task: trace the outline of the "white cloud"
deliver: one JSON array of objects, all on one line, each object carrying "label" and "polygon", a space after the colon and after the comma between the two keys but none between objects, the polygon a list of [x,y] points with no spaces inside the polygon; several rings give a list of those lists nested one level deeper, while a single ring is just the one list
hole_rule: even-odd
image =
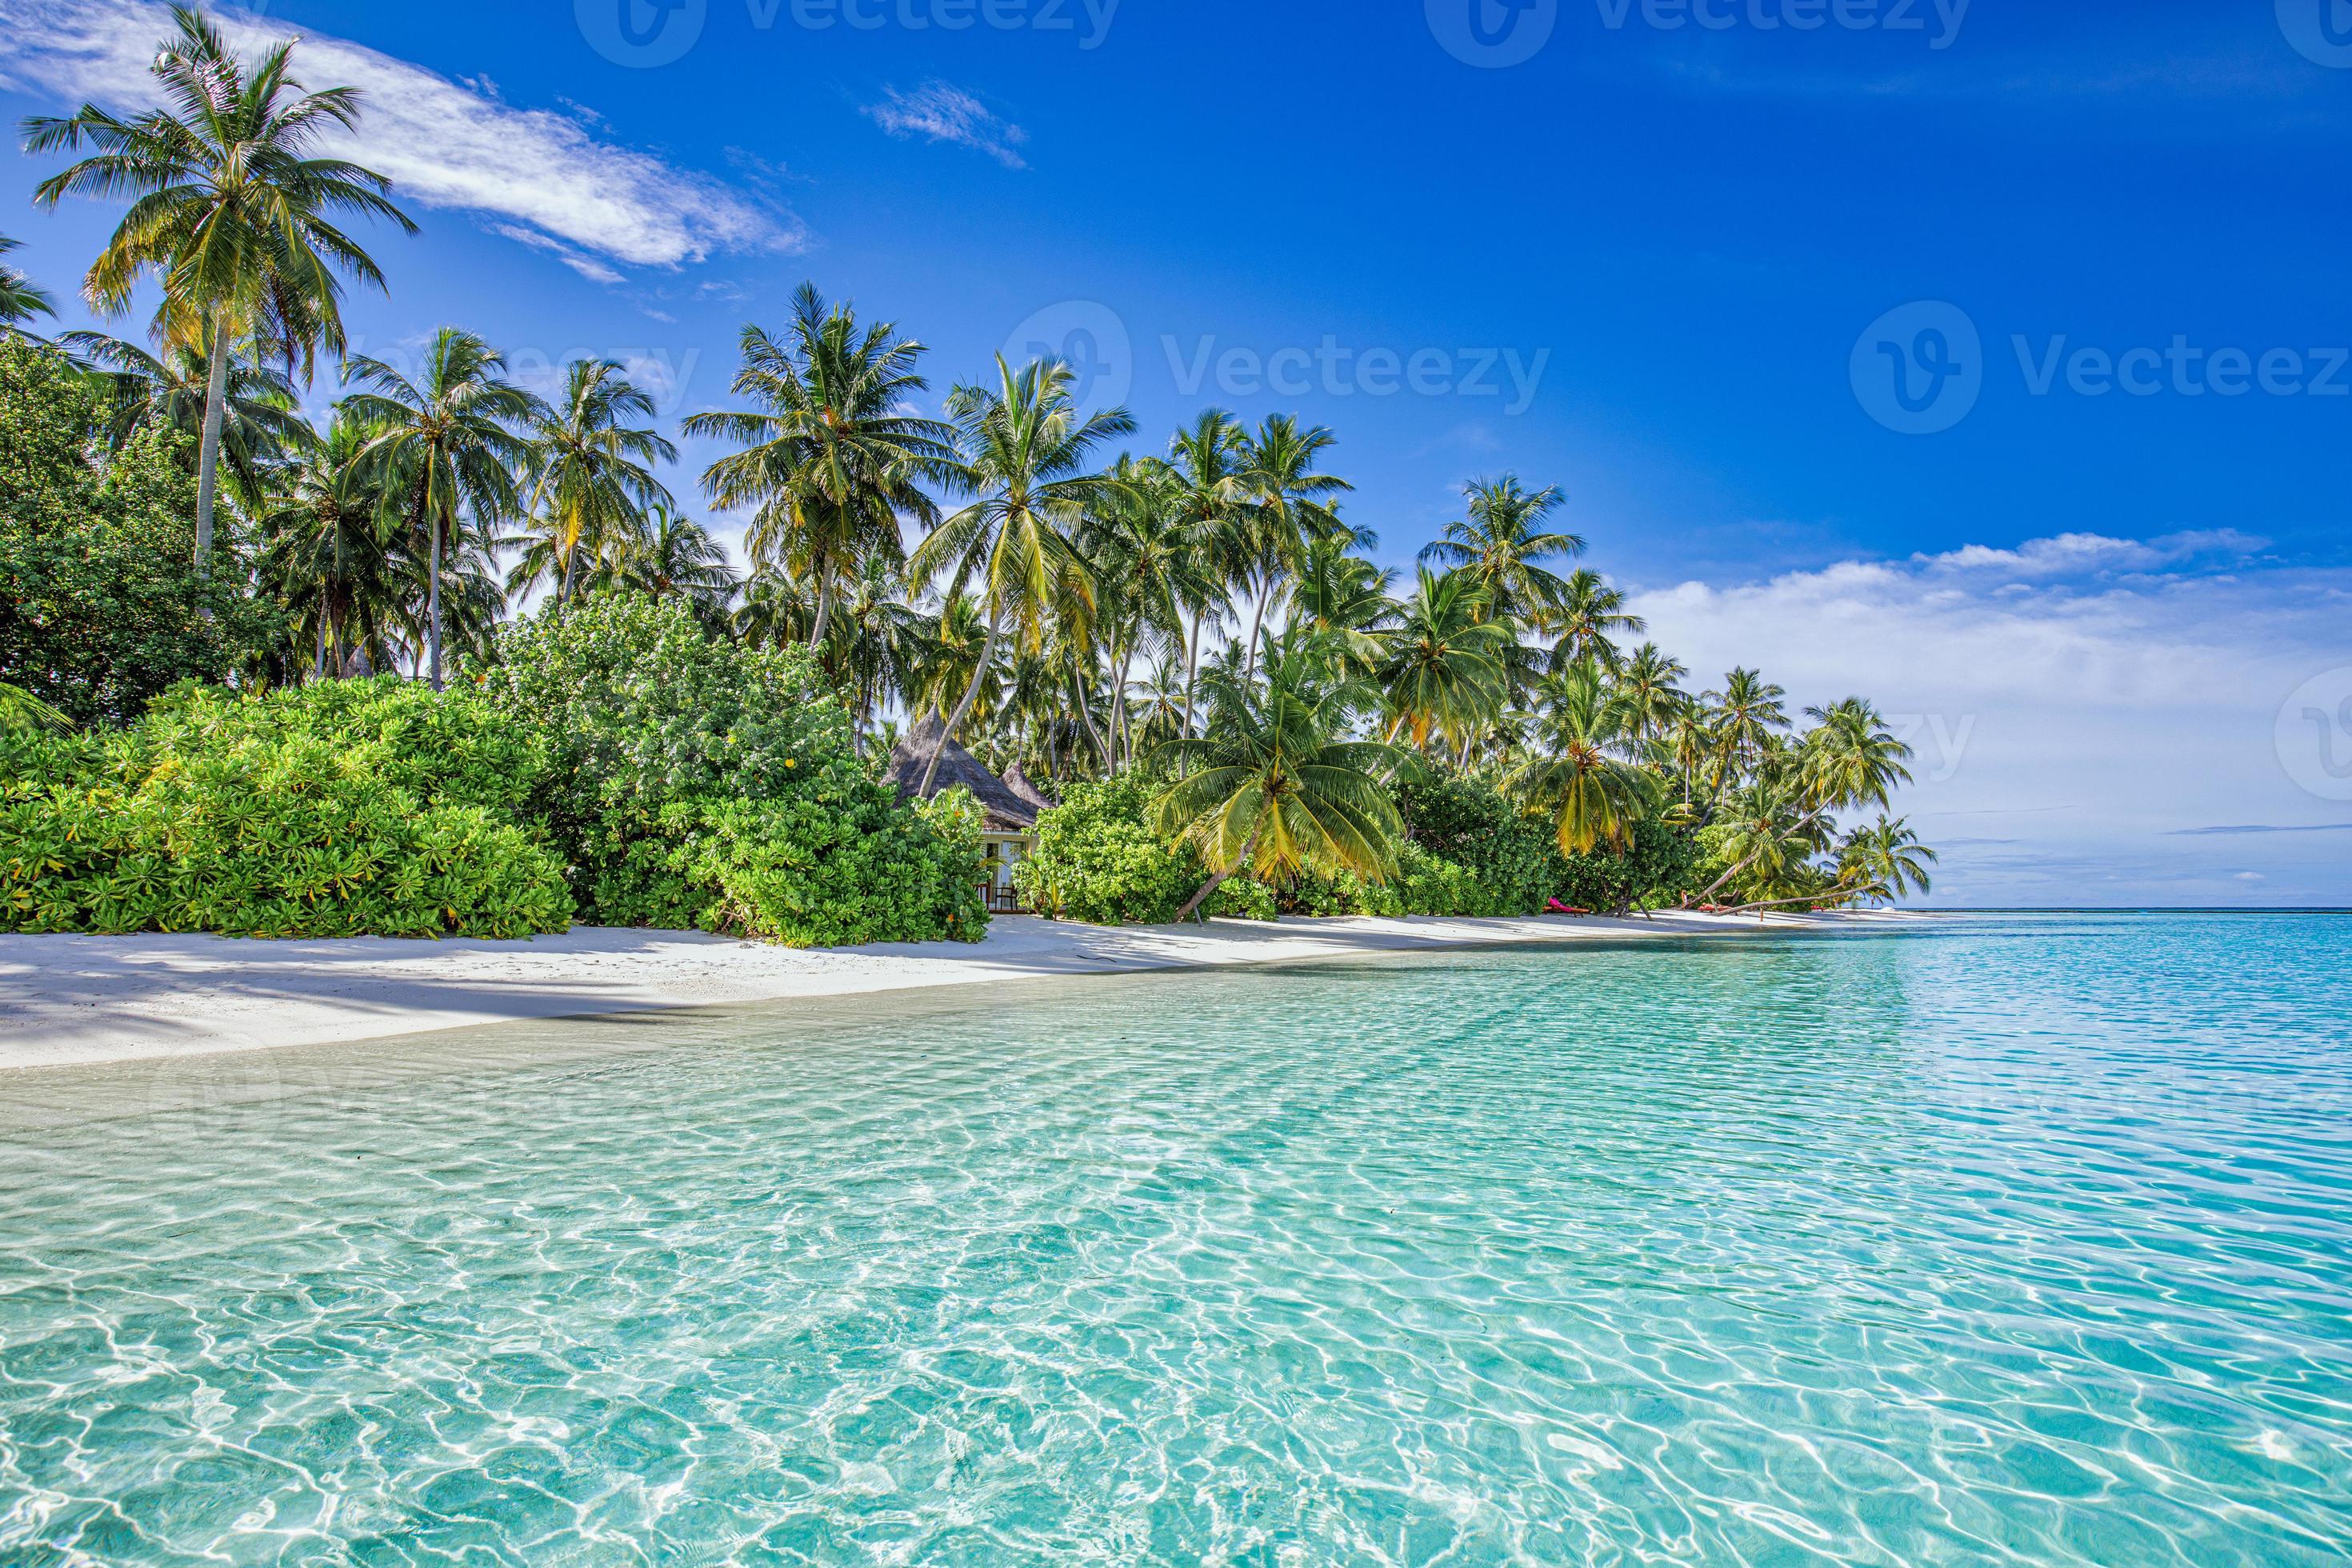
[{"label": "white cloud", "polygon": [[2282,763],[2276,736],[2282,705],[2312,675],[2352,665],[2352,624],[2340,605],[2352,573],[2253,565],[2225,574],[2155,568],[2162,562],[2201,559],[2209,550],[2179,538],[2142,542],[2081,535],[1904,562],[1855,561],[1749,584],[1686,583],[1633,595],[1652,638],[1692,667],[1694,686],[1717,686],[1733,664],[1758,667],[1789,689],[1791,710],[1864,694],[1901,724],[1916,751],[1916,784],[1895,803],[1930,839],[1973,839],[1948,856],[1937,896],[1971,904],[2227,901],[2254,848],[2265,899],[2352,902],[2352,844],[2307,833],[2249,838],[2199,836],[2192,829],[2252,823],[2307,826],[2342,822],[2342,807],[2303,792]]},{"label": "white cloud", "polygon": [[[499,231],[519,237],[518,230],[556,242],[567,264],[599,281],[618,280],[610,264],[673,268],[726,251],[799,249],[805,231],[788,212],[652,154],[597,139],[591,126],[571,113],[509,107],[487,81],[460,82],[355,44],[306,32],[294,54],[295,75],[308,86],[351,85],[365,93],[363,123],[355,138],[338,135],[329,147],[393,178],[402,203],[507,217]],[[149,66],[157,43],[173,30],[167,8],[146,0],[8,0],[9,51],[0,68],[0,84],[31,95],[131,108],[154,102]],[[216,18],[234,44],[245,51],[292,34],[284,24],[245,13],[224,12]]]},{"label": "white cloud", "polygon": [[1012,169],[1028,166],[1016,149],[1028,139],[1024,130],[998,117],[971,94],[949,83],[935,80],[910,93],[887,88],[884,102],[867,106],[862,111],[889,133],[902,139],[916,135],[982,152]]},{"label": "white cloud", "polygon": [[1917,563],[1955,571],[1995,571],[2032,577],[2051,577],[2116,572],[2142,572],[2204,558],[2244,559],[2266,548],[2269,541],[2229,529],[2179,533],[2145,542],[2077,531],[2030,542],[2011,549],[1972,544],[1943,554],[1915,556]]}]

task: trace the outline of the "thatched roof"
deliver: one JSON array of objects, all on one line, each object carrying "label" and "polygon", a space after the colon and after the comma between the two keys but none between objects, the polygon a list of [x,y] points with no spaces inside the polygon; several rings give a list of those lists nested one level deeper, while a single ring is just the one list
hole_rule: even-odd
[{"label": "thatched roof", "polygon": [[1032,781],[1017,761],[1003,776],[1003,782],[1011,792],[1040,812],[1055,808],[1059,803]]},{"label": "thatched roof", "polygon": [[[970,791],[984,811],[988,831],[1025,834],[1034,830],[1038,808],[1008,787],[960,744],[950,742],[941,754],[932,791],[934,795],[960,786]],[[902,799],[913,797],[919,789],[933,750],[944,737],[944,723],[934,714],[917,723],[893,751],[884,779],[898,788]]]}]

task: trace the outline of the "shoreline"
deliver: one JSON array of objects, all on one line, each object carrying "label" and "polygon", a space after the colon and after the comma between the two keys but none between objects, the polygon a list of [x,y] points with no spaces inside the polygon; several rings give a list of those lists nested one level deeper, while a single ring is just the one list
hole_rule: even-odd
[{"label": "shoreline", "polygon": [[1727,938],[1914,922],[1929,917],[1900,910],[1730,917],[1665,911],[1646,919],[1293,919],[1272,924],[1219,920],[1205,926],[1098,928],[1019,916],[997,918],[985,942],[799,951],[699,933],[578,927],[564,935],[514,942],[357,939],[262,942],[199,935],[0,936],[0,1070],[177,1058],[306,1046],[341,1045],[507,1022],[596,1017],[1100,974],[1128,974],[1588,941]]}]

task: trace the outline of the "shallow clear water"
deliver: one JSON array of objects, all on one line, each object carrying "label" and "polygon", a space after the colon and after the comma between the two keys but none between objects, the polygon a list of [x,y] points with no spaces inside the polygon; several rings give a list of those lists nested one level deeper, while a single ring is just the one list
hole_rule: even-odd
[{"label": "shallow clear water", "polygon": [[508,1029],[388,1047],[17,1079],[0,1097],[0,1563],[2322,1563],[2352,1546],[2352,920],[2273,916],[1950,921],[1891,935],[1527,952],[1028,988],[995,1010],[937,1002]]}]

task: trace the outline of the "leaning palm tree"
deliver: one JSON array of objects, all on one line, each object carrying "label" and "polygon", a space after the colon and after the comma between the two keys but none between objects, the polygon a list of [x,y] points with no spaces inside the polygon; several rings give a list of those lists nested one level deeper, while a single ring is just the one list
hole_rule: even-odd
[{"label": "leaning palm tree", "polygon": [[10,683],[0,681],[0,732],[70,733],[76,727],[66,713],[30,692]]},{"label": "leaning palm tree", "polygon": [[580,557],[612,567],[637,539],[650,508],[667,505],[671,498],[652,471],[654,462],[676,460],[676,446],[650,427],[629,424],[630,419],[652,420],[656,410],[652,395],[631,382],[618,361],[581,359],[567,364],[564,388],[552,405],[540,409],[530,421],[527,514],[533,531],[545,541],[557,571],[557,602],[568,601],[582,573]]},{"label": "leaning palm tree", "polygon": [[1327,427],[1302,428],[1292,416],[1273,416],[1265,420],[1256,433],[1244,437],[1239,482],[1247,500],[1239,517],[1239,584],[1255,595],[1248,664],[1255,668],[1266,611],[1284,583],[1301,564],[1308,541],[1318,534],[1346,531],[1334,510],[1334,498],[1354,488],[1344,479],[1317,470],[1323,455],[1338,439]]},{"label": "leaning palm tree", "polygon": [[742,448],[711,464],[702,477],[706,491],[719,507],[755,509],[747,545],[756,563],[788,566],[812,583],[816,601],[810,642],[824,640],[836,578],[869,553],[899,552],[901,519],[934,526],[940,512],[921,483],[951,483],[956,471],[955,431],[908,411],[913,399],[929,386],[916,369],[925,348],[885,321],[861,329],[850,306],[829,307],[811,283],[796,291],[793,321],[782,340],[755,325],[744,328],[733,393],[755,405],[748,409],[697,413],[684,423],[685,435],[731,441]]},{"label": "leaning palm tree", "polygon": [[[38,316],[54,316],[56,312],[53,298],[34,285],[26,275],[5,264],[0,264],[0,330],[20,331],[19,324]],[[0,234],[0,257],[20,247],[21,242]]]},{"label": "leaning palm tree", "polygon": [[444,618],[441,589],[445,559],[461,544],[461,520],[470,519],[478,532],[519,512],[522,501],[518,477],[530,458],[532,447],[522,431],[546,417],[544,404],[508,378],[506,359],[475,333],[443,327],[426,353],[419,380],[414,382],[378,360],[359,356],[345,363],[344,381],[359,389],[344,398],[343,408],[376,431],[354,459],[420,547],[426,565],[425,634],[433,689],[441,689]]},{"label": "leaning palm tree", "polygon": [[1890,820],[1883,816],[1872,826],[1855,829],[1839,847],[1840,884],[1864,889],[1856,896],[1878,902],[1932,890],[1930,868],[1938,858],[1937,852],[1922,844],[1904,818]]},{"label": "leaning palm tree", "polygon": [[1117,489],[1117,482],[1091,469],[1097,447],[1133,432],[1135,421],[1124,407],[1081,416],[1071,392],[1073,372],[1058,361],[1036,361],[1015,372],[1000,354],[996,387],[959,386],[948,401],[961,457],[953,477],[980,498],[940,523],[913,554],[912,572],[919,580],[950,579],[948,599],[958,598],[965,583],[976,581],[988,630],[970,682],[940,732],[918,793],[929,796],[944,751],[970,712],[1008,623],[1032,650],[1041,645],[1047,610],[1085,574],[1070,535]]},{"label": "leaning palm tree", "polygon": [[1499,620],[1528,619],[1565,601],[1570,584],[1538,563],[1549,558],[1581,554],[1586,542],[1578,534],[1543,530],[1545,520],[1564,502],[1564,493],[1556,486],[1530,492],[1514,473],[1496,480],[1475,480],[1465,488],[1466,519],[1447,522],[1438,538],[1421,552],[1420,559],[1465,572],[1487,592],[1487,616]]},{"label": "leaning palm tree", "polygon": [[1547,710],[1538,723],[1537,756],[1511,773],[1506,783],[1510,792],[1555,817],[1557,841],[1563,854],[1585,854],[1603,846],[1620,852],[1629,845],[1635,826],[1656,815],[1660,805],[1658,787],[1651,776],[1619,754],[1630,740],[1625,706],[1607,695],[1599,670],[1589,664],[1574,667],[1550,683]]},{"label": "leaning palm tree", "polygon": [[1472,736],[1501,713],[1508,696],[1508,648],[1516,639],[1510,627],[1486,617],[1489,605],[1486,590],[1465,571],[1439,575],[1422,566],[1416,594],[1402,605],[1371,675],[1385,693],[1391,718],[1387,739],[1410,731],[1414,746],[1426,748],[1433,732],[1442,731],[1458,750],[1466,750]]},{"label": "leaning palm tree", "polygon": [[1725,804],[1718,825],[1728,829],[1719,850],[1729,867],[1695,900],[1705,904],[1738,878],[1753,873],[1768,884],[1783,879],[1820,846],[1815,819],[1806,810],[1801,795],[1784,784],[1757,783],[1738,790]]},{"label": "leaning palm tree", "polygon": [[1800,748],[1800,768],[1808,802],[1817,812],[1864,805],[1888,806],[1894,785],[1911,783],[1912,775],[1904,765],[1913,755],[1912,748],[1899,739],[1870,703],[1857,696],[1826,708],[1808,708],[1807,712],[1819,725],[1805,735]]},{"label": "leaning palm tree", "polygon": [[1286,878],[1309,868],[1348,871],[1375,882],[1390,874],[1403,826],[1381,777],[1397,770],[1404,760],[1385,743],[1343,739],[1348,714],[1344,697],[1293,678],[1284,666],[1269,659],[1267,680],[1218,679],[1212,690],[1213,714],[1206,739],[1180,739],[1160,749],[1177,779],[1153,801],[1152,815],[1159,832],[1194,846],[1212,875],[1176,915],[1184,921],[1231,877],[1245,871],[1260,879]]},{"label": "leaning palm tree", "polygon": [[[159,354],[101,332],[76,331],[59,335],[58,344],[97,374],[106,405],[100,432],[110,450],[118,451],[142,429],[162,428],[178,431],[200,442],[207,414],[211,356],[205,348],[165,344]],[[232,351],[225,376],[217,451],[240,505],[260,506],[266,470],[303,452],[313,434],[299,409],[299,395],[290,376],[245,353]]]},{"label": "leaning palm tree", "polygon": [[213,538],[217,466],[231,349],[254,339],[307,375],[317,349],[342,353],[340,272],[382,289],[377,264],[333,221],[347,216],[383,218],[413,234],[415,226],[392,204],[388,179],[352,163],[308,155],[324,135],[357,128],[362,95],[347,86],[310,92],[289,74],[291,42],[273,47],[249,67],[229,51],[219,32],[194,10],[175,6],[176,36],[165,40],[151,68],[166,106],[127,120],[89,103],[67,118],[34,117],[24,124],[27,153],[93,149],[92,154],[37,187],[35,200],[52,209],[68,195],[132,197],[131,209],[84,279],[84,298],[103,315],[126,310],[141,279],[153,275],[163,297],[154,327],[160,342],[205,352],[209,361],[198,464],[195,566],[205,572]]}]

